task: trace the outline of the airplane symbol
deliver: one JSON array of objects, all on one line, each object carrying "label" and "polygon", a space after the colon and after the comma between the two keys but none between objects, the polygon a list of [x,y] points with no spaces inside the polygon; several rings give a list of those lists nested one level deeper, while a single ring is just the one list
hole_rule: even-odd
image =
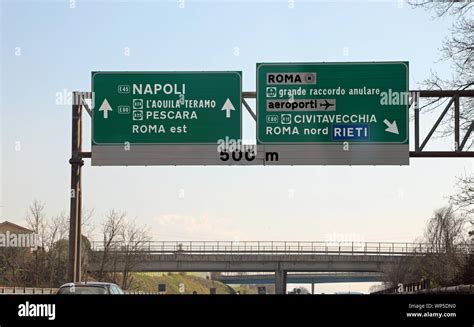
[{"label": "airplane symbol", "polygon": [[319,105],[326,107],[325,108],[324,110],[326,110],[329,108],[327,107],[334,106],[334,103],[327,102],[329,101],[327,99],[323,100],[326,102],[322,104]]}]

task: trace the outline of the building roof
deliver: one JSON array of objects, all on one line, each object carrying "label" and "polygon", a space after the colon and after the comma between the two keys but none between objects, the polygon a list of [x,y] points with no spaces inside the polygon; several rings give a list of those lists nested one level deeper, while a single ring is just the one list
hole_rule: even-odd
[{"label": "building roof", "polygon": [[0,223],[0,232],[5,232],[10,231],[8,232],[23,233],[33,233],[33,231],[29,229],[13,223],[8,221],[3,221],[5,222]]}]

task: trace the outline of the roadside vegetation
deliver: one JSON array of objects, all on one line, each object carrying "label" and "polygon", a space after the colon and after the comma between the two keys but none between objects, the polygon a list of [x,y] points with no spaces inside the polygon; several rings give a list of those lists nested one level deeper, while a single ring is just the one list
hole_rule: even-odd
[{"label": "roadside vegetation", "polygon": [[210,289],[215,288],[217,294],[234,294],[235,292],[232,288],[220,282],[207,279],[198,275],[183,273],[133,273],[133,281],[129,288],[132,291],[157,292],[159,284],[166,284],[166,294],[210,294]]},{"label": "roadside vegetation", "polygon": [[[409,258],[401,258],[398,264],[387,268],[388,284],[395,286],[399,283],[413,283],[429,279],[431,287],[465,284],[474,284],[474,258],[473,254],[474,230],[474,178],[472,171],[458,178],[457,191],[449,197],[449,202],[448,206],[435,210],[432,216],[427,221],[424,234],[419,241],[426,243],[433,253],[421,256]],[[423,82],[424,87],[433,90],[465,90],[474,88],[474,3],[470,1],[409,1],[413,8],[427,10],[433,13],[435,20],[449,15],[455,18],[454,22],[450,29],[450,35],[444,39],[440,54],[440,61],[449,63],[453,69],[449,77],[444,77],[433,71],[431,77]],[[460,124],[462,133],[468,133],[474,126],[474,102],[472,98],[461,98]],[[428,113],[444,108],[447,102],[445,98],[432,98],[420,107],[421,112]],[[453,135],[452,123],[455,115],[451,109],[447,118],[442,121],[444,128],[436,137],[442,138]],[[474,143],[470,142],[464,150],[470,150]]]}]

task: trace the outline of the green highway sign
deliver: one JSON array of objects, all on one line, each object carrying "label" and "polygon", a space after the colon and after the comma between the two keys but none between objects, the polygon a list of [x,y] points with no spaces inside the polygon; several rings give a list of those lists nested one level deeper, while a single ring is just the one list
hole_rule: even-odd
[{"label": "green highway sign", "polygon": [[237,140],[241,140],[241,104],[242,76],[241,72],[228,71],[230,72],[92,72],[93,107],[92,114],[92,145],[108,145],[139,144],[147,145],[160,144],[215,144],[226,137]]},{"label": "green highway sign", "polygon": [[408,144],[408,62],[366,62],[362,63],[257,63],[257,144],[338,144],[346,142],[362,144]]}]

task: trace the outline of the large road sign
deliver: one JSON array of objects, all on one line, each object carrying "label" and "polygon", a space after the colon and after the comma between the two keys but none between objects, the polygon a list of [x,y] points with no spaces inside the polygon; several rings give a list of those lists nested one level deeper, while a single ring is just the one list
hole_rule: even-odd
[{"label": "large road sign", "polygon": [[162,165],[185,164],[220,164],[217,148],[219,141],[229,139],[240,140],[242,131],[241,123],[242,119],[241,101],[242,83],[242,72],[230,71],[226,72],[92,72],[93,105],[92,116],[92,165]]},{"label": "large road sign", "polygon": [[277,63],[265,64],[257,64],[257,139],[259,144],[301,144],[353,142],[362,143],[390,143],[407,144],[408,137],[408,62],[384,62],[382,63],[295,63],[283,64]]},{"label": "large road sign", "polygon": [[408,62],[364,62],[360,63],[257,63],[257,142],[264,151],[271,153],[278,153],[279,160],[264,164],[299,165],[329,164],[334,165],[377,165],[392,164],[401,165],[409,163],[408,124],[409,93],[408,84]]},{"label": "large road sign", "polygon": [[92,72],[92,89],[94,98],[92,140],[93,145],[106,145],[117,144],[122,145],[127,142],[131,144],[215,144],[220,139],[226,138],[241,139],[241,72]]}]

